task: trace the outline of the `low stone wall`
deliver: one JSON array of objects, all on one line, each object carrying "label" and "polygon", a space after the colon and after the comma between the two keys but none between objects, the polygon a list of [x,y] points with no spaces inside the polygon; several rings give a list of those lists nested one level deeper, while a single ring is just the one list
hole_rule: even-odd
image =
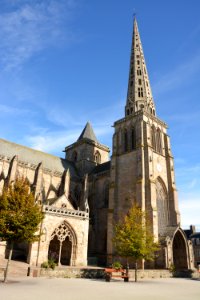
[{"label": "low stone wall", "polygon": [[176,271],[173,273],[173,277],[180,278],[186,278],[199,279],[200,277],[200,272],[196,269],[192,270],[190,269],[188,270]]},{"label": "low stone wall", "polygon": [[[60,267],[56,267],[55,270],[42,268],[30,267],[29,270],[28,274],[29,276],[38,277],[46,277],[77,278],[104,278],[104,268],[86,268]],[[137,272],[138,279],[149,278],[167,278],[172,277],[172,273],[167,270],[138,270],[138,274]],[[133,270],[129,270],[129,274],[131,279],[135,280],[135,271]]]},{"label": "low stone wall", "polygon": [[71,267],[67,268],[68,267],[63,268],[61,267],[57,267],[53,270],[49,268],[45,269],[46,268],[42,268],[30,267],[28,272],[28,276],[39,277],[55,277],[60,278],[58,277],[65,278],[103,278],[104,276],[104,269],[100,268],[76,268]]},{"label": "low stone wall", "polygon": [[[160,270],[148,269],[146,270],[139,270],[137,271],[137,275],[138,279],[149,278],[149,279],[158,278],[168,278],[172,277],[172,273],[168,270]],[[130,278],[135,279],[135,270],[129,270]]]}]

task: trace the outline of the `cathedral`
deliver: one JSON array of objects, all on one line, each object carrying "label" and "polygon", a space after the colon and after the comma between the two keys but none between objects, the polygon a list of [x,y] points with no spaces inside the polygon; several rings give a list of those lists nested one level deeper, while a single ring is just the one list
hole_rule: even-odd
[{"label": "cathedral", "polygon": [[[14,258],[23,260],[33,266],[39,266],[53,256],[58,265],[83,266],[93,264],[102,265],[111,264],[116,257],[113,241],[114,224],[135,204],[139,205],[148,215],[151,221],[151,229],[156,241],[160,242],[161,248],[152,265],[145,262],[145,267],[158,268],[169,268],[173,265],[178,269],[192,269],[194,265],[193,250],[191,242],[187,240],[184,232],[180,226],[180,217],[175,180],[174,162],[170,144],[170,138],[167,133],[167,124],[157,117],[141,41],[136,18],[134,21],[127,96],[124,115],[120,120],[115,121],[114,126],[112,153],[111,160],[109,155],[110,149],[99,142],[89,121],[77,140],[72,144],[65,147],[65,158],[61,158],[1,139],[0,140],[0,192],[8,184],[14,181],[17,176],[23,176],[27,179],[35,196],[35,201],[42,206],[45,217],[40,226],[41,237],[39,241],[29,245],[25,243],[15,244]],[[0,241],[0,257],[5,257],[9,246],[4,241]]]}]

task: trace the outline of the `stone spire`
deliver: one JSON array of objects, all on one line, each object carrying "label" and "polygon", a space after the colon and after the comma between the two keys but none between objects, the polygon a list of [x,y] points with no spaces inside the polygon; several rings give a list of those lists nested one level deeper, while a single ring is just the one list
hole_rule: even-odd
[{"label": "stone spire", "polygon": [[142,109],[149,112],[150,114],[155,115],[155,107],[152,94],[149,80],[145,61],[143,53],[142,45],[138,29],[136,18],[135,17],[134,21],[132,44],[129,76],[128,87],[127,100],[125,110],[125,116],[131,115]]},{"label": "stone spire", "polygon": [[91,140],[97,142],[98,142],[92,127],[90,123],[88,121],[87,123],[81,134],[78,139],[78,141],[83,140],[81,139],[86,139]]}]

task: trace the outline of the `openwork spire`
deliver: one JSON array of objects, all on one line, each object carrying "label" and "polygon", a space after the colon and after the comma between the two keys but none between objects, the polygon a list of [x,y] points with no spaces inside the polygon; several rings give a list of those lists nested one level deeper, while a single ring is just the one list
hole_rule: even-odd
[{"label": "openwork spire", "polygon": [[132,44],[129,76],[128,87],[127,100],[125,110],[125,116],[131,115],[138,111],[143,110],[147,111],[153,115],[155,115],[155,107],[152,94],[148,75],[145,61],[143,52],[142,45],[138,29],[136,18],[135,17],[134,21]]}]

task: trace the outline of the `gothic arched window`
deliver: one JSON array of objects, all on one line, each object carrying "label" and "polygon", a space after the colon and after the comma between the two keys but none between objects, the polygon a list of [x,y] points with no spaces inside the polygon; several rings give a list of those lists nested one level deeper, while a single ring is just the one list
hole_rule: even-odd
[{"label": "gothic arched window", "polygon": [[124,132],[124,151],[127,152],[128,150],[128,136],[127,129],[125,129]]},{"label": "gothic arched window", "polygon": [[72,159],[75,163],[77,161],[78,155],[76,151],[75,150],[72,154]]},{"label": "gothic arched window", "polygon": [[156,182],[156,197],[157,211],[158,225],[158,229],[159,233],[161,233],[165,230],[168,225],[169,214],[168,207],[168,197],[167,190],[163,181],[159,178],[158,178]]},{"label": "gothic arched window", "polygon": [[108,208],[109,200],[109,182],[106,182],[104,185],[104,196],[103,203],[104,201],[103,206],[104,208]]},{"label": "gothic arched window", "polygon": [[135,150],[136,148],[136,132],[135,128],[132,128],[131,131],[131,150]]},{"label": "gothic arched window", "polygon": [[156,132],[154,124],[151,129],[151,141],[152,147],[155,151],[156,149]]},{"label": "gothic arched window", "polygon": [[101,162],[101,156],[99,152],[100,151],[96,151],[95,153],[95,157],[93,158],[95,158],[95,162],[98,164],[102,163]]},{"label": "gothic arched window", "polygon": [[161,136],[161,132],[159,128],[158,128],[156,132],[156,151],[161,154],[162,154],[162,145]]}]

